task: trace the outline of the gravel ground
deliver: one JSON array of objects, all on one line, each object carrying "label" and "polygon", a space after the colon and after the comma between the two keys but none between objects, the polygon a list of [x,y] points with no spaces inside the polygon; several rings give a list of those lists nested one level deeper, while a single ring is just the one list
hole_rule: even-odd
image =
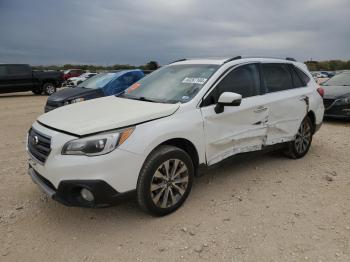
[{"label": "gravel ground", "polygon": [[241,157],[228,162],[196,179],[192,192],[183,207],[173,214],[162,218],[155,218],[141,212],[133,198],[112,208],[98,209],[69,208],[51,200],[41,193],[26,174],[25,135],[31,124],[42,111],[47,97],[22,94],[0,95],[0,179],[0,261],[223,261],[350,261],[350,122],[326,121],[315,137],[309,154],[301,160],[291,160],[275,153]]}]

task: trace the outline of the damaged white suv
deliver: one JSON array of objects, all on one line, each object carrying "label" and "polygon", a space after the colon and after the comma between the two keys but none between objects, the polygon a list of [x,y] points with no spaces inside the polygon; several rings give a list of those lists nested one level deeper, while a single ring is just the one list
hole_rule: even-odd
[{"label": "damaged white suv", "polygon": [[324,109],[322,98],[323,91],[315,82],[304,64],[296,62],[292,59],[247,58],[236,57],[231,59],[215,59],[181,60],[163,67],[144,78],[130,87],[119,97],[111,96],[66,106],[40,116],[32,126],[28,134],[27,150],[29,155],[29,175],[44,191],[54,199],[71,206],[97,207],[111,205],[117,200],[136,191],[136,196],[141,208],[155,215],[165,215],[179,208],[189,195],[194,177],[205,167],[210,166],[238,153],[260,150],[275,145],[282,146],[286,154],[293,158],[301,158],[308,152],[314,134],[322,124]]}]

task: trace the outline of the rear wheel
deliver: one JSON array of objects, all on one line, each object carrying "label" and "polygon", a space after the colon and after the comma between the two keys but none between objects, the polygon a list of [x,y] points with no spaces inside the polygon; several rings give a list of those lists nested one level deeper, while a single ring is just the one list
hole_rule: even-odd
[{"label": "rear wheel", "polygon": [[300,126],[297,134],[294,141],[289,142],[288,147],[285,153],[288,157],[295,159],[297,159],[301,158],[307,154],[311,145],[313,133],[313,127],[311,119],[309,117],[305,117]]},{"label": "rear wheel", "polygon": [[47,95],[51,95],[56,92],[56,88],[54,84],[52,83],[47,83],[43,84],[43,89],[45,94]]},{"label": "rear wheel", "polygon": [[182,205],[188,196],[191,190],[194,173],[194,169],[192,161],[189,155],[184,151],[176,147],[167,145],[160,147],[149,156],[143,166],[139,176],[137,188],[137,199],[139,204],[142,209],[154,215],[163,216],[175,211],[177,209]]}]

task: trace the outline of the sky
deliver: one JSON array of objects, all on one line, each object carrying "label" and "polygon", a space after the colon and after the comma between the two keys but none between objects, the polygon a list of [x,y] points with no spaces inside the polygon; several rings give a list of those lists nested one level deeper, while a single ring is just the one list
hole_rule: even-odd
[{"label": "sky", "polygon": [[169,0],[51,0],[0,0],[0,63],[27,63],[35,65],[64,64],[70,63],[103,65],[122,64],[142,65],[152,60],[165,64],[175,60],[184,58],[248,56],[293,57],[301,61],[309,60],[350,59],[350,0]]}]

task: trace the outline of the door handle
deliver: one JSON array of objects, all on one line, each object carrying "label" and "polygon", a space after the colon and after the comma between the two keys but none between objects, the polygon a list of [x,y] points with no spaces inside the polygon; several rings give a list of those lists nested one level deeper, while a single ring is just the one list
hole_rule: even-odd
[{"label": "door handle", "polygon": [[267,107],[263,106],[260,106],[253,111],[256,113],[258,113],[263,112],[267,110]]}]

